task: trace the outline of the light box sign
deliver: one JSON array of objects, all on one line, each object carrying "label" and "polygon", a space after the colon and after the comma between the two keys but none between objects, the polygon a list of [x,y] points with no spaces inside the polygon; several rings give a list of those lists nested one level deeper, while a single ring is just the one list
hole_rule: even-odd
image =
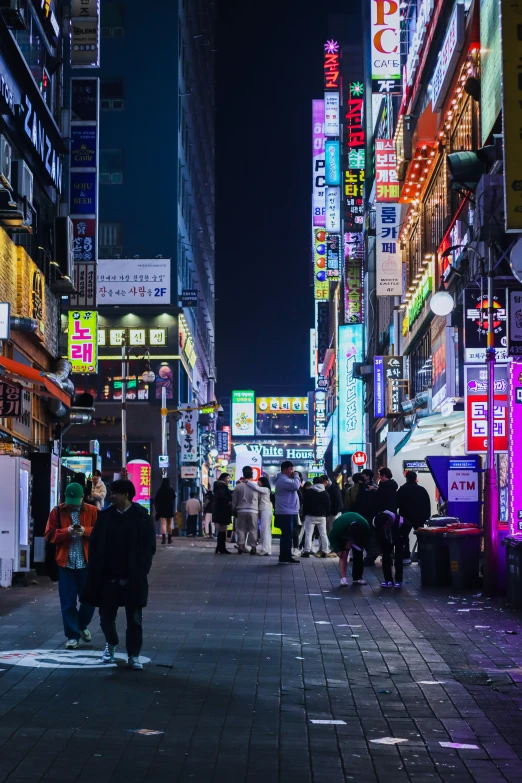
[{"label": "light box sign", "polygon": [[325,90],[339,90],[341,79],[340,66],[341,52],[340,47],[338,42],[334,40],[327,40],[324,45],[324,72]]},{"label": "light box sign", "polygon": [[400,188],[397,174],[395,145],[393,139],[376,139],[375,144],[375,162],[376,184],[376,202],[398,202],[400,194]]},{"label": "light box sign", "polygon": [[98,316],[96,311],[86,310],[71,310],[68,314],[68,358],[71,363],[73,373],[92,374],[97,373],[97,354]]},{"label": "light box sign", "polygon": [[171,303],[171,259],[134,259],[100,259],[98,263],[97,286],[97,302],[101,305],[142,304],[165,305]]},{"label": "light box sign", "polygon": [[508,351],[510,356],[522,356],[522,291],[509,291],[509,317],[508,340]]},{"label": "light box sign", "polygon": [[255,435],[255,392],[251,390],[244,391],[232,391],[232,436],[251,436]]},{"label": "light box sign", "polygon": [[313,100],[312,105],[313,143],[313,193],[312,200],[313,226],[325,227],[325,147],[324,118],[325,111],[324,106],[324,100]]},{"label": "light box sign", "polygon": [[509,367],[510,395],[510,422],[509,481],[511,533],[522,533],[522,483],[521,479],[522,463],[522,439],[519,435],[522,431],[522,362],[512,361]]},{"label": "light box sign", "polygon": [[401,296],[403,292],[402,287],[402,263],[400,247],[398,239],[400,227],[400,204],[376,204],[376,283],[378,296]]},{"label": "light box sign", "polygon": [[[487,452],[488,430],[487,414],[488,410],[488,371],[485,364],[475,366],[465,366],[465,445],[468,454]],[[495,370],[495,384],[494,397],[495,401],[494,418],[494,449],[496,453],[508,452],[508,369],[506,365],[496,365]]]},{"label": "light box sign", "polygon": [[331,233],[340,233],[341,229],[341,215],[340,192],[340,187],[326,187],[326,208],[325,223],[327,231]]},{"label": "light box sign", "polygon": [[132,501],[139,504],[144,507],[150,512],[151,490],[151,465],[143,460],[138,459],[127,462],[127,472],[129,480],[134,484],[136,493]]},{"label": "light box sign", "polygon": [[198,462],[198,431],[199,411],[192,409],[191,405],[185,404],[180,406],[181,414],[181,430],[184,431],[184,435],[180,435],[181,441],[181,463]]},{"label": "light box sign", "polygon": [[365,443],[364,428],[364,404],[363,383],[354,376],[354,365],[363,361],[363,324],[357,325],[345,325],[339,327],[338,348],[339,398],[339,451],[341,455],[353,453],[360,450],[364,450]]},{"label": "light box sign", "polygon": [[95,303],[96,281],[96,264],[94,263],[75,263],[74,268],[74,282],[77,293],[69,297],[70,304],[74,307],[94,307]]},{"label": "light box sign", "polygon": [[[486,346],[488,327],[488,295],[481,295],[478,289],[464,288],[464,340],[465,350],[464,359],[466,364],[483,364],[486,360]],[[504,362],[508,361],[507,332],[506,292],[504,288],[496,287],[494,293],[494,299],[493,303],[494,313],[493,324],[496,362]]]},{"label": "light box sign", "polygon": [[71,125],[71,130],[70,155],[71,155],[70,166],[76,168],[95,168],[97,165],[97,130],[96,126]]},{"label": "light box sign", "polygon": [[96,218],[72,218],[73,230],[73,238],[74,258],[75,262],[95,262],[96,258]]},{"label": "light box sign", "polygon": [[314,283],[314,299],[320,301],[324,301],[329,299],[329,286],[327,270],[326,251],[326,233],[324,229],[313,228],[313,238],[312,236],[313,245],[312,249],[313,255]]},{"label": "light box sign", "polygon": [[216,448],[220,455],[224,455],[230,452],[230,432],[223,430],[216,430]]},{"label": "light box sign", "polygon": [[399,6],[399,0],[371,0],[371,32],[372,92],[382,94],[400,94],[401,90],[400,39],[401,14]]},{"label": "light box sign", "polygon": [[327,269],[328,279],[331,281],[337,281],[340,277],[341,255],[341,234],[332,234],[328,233],[326,238],[327,252]]},{"label": "light box sign", "polygon": [[363,197],[364,193],[365,167],[365,133],[363,121],[364,86],[362,82],[350,82],[348,86],[348,95],[344,111],[346,155],[343,196],[345,228],[350,231],[362,231],[364,215]]},{"label": "light box sign", "polygon": [[522,108],[522,79],[520,70],[522,59],[522,0],[501,0],[501,12],[503,112],[504,191],[505,203],[505,227],[507,232],[522,232],[522,152],[521,148]]},{"label": "light box sign", "polygon": [[264,414],[268,413],[277,414],[300,414],[308,412],[308,397],[262,397],[256,399],[256,409],[257,413]]},{"label": "light box sign", "polygon": [[364,253],[364,242],[361,233],[346,233],[344,237],[345,241],[345,323],[350,324],[358,324],[363,323],[363,317],[364,313],[363,306]]},{"label": "light box sign", "polygon": [[336,137],[340,135],[340,96],[339,92],[325,92],[324,96],[325,108],[325,121],[324,129],[326,137]]},{"label": "light box sign", "polygon": [[438,112],[442,110],[447,92],[455,73],[455,68],[464,45],[465,35],[465,13],[464,4],[457,3],[454,8],[439,55],[432,81],[432,102],[433,112]]},{"label": "light box sign", "polygon": [[385,418],[385,392],[384,369],[384,356],[374,356],[374,418]]},{"label": "light box sign", "polygon": [[340,142],[336,140],[327,140],[325,143],[325,180],[327,186],[339,186],[341,182],[340,151]]}]

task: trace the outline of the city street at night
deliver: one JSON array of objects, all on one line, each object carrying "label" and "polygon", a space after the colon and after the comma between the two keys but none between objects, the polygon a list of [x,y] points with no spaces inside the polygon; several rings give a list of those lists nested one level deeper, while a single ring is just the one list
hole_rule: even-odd
[{"label": "city street at night", "polygon": [[137,783],[143,781],[226,783],[293,783],[452,782],[517,783],[522,777],[521,741],[522,721],[522,621],[501,602],[468,592],[419,589],[419,566],[408,567],[403,592],[380,589],[381,568],[367,569],[368,586],[338,589],[337,561],[312,558],[294,569],[278,566],[277,558],[215,557],[212,543],[184,539],[160,551],[154,561],[149,605],[144,611],[143,672],[131,672],[123,667],[100,664],[104,641],[95,616],[92,643],[74,651],[64,651],[57,593],[47,579],[0,593],[0,778],[1,782],[76,781],[83,783]]}]

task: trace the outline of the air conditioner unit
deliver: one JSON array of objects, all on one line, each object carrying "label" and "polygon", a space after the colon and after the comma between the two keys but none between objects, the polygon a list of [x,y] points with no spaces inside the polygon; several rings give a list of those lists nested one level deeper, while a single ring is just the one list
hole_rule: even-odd
[{"label": "air conditioner unit", "polygon": [[0,180],[5,187],[12,189],[11,182],[11,173],[12,149],[10,145],[4,137],[0,135]]},{"label": "air conditioner unit", "polygon": [[26,0],[0,0],[0,12],[8,28],[19,30],[23,30],[27,28],[27,4]]},{"label": "air conditioner unit", "polygon": [[33,175],[27,164],[23,161],[13,161],[13,185],[18,196],[26,199],[27,203],[32,206],[33,202]]},{"label": "air conditioner unit", "polygon": [[72,279],[74,266],[74,248],[73,225],[71,219],[67,216],[60,216],[55,218],[54,223],[54,253],[53,260],[57,263],[62,275]]}]

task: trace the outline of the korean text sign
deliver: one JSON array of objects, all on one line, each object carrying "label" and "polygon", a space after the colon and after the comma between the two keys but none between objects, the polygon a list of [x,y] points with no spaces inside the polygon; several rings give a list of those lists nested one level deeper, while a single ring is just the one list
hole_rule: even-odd
[{"label": "korean text sign", "polygon": [[97,349],[98,315],[95,310],[70,310],[68,316],[68,358],[72,365],[72,373],[92,374],[97,372]]},{"label": "korean text sign", "polygon": [[97,302],[101,305],[144,304],[165,305],[171,303],[171,259],[99,259],[98,264],[97,287]]},{"label": "korean text sign", "polygon": [[134,502],[139,504],[150,510],[151,486],[151,467],[149,463],[143,460],[138,459],[127,462],[127,471],[130,479],[134,485],[136,492]]},{"label": "korean text sign", "polygon": [[364,264],[364,242],[360,233],[346,233],[344,238],[345,240],[345,323],[363,323],[363,294]]},{"label": "korean text sign", "polygon": [[400,190],[398,178],[397,174],[395,145],[393,139],[376,139],[375,144],[376,197],[376,202],[395,202],[399,200]]},{"label": "korean text sign", "polygon": [[514,361],[509,365],[510,379],[510,441],[509,464],[509,486],[512,532],[522,533],[522,483],[520,479],[522,462],[522,440],[520,436],[522,429],[522,362]]},{"label": "korean text sign", "polygon": [[399,243],[400,213],[400,204],[376,204],[376,280],[378,296],[402,296],[402,263]]},{"label": "korean text sign", "polygon": [[371,0],[371,30],[372,92],[384,94],[400,93],[401,70],[400,65],[400,35],[401,13],[399,7],[399,0]]},{"label": "korean text sign", "polygon": [[185,434],[181,438],[181,463],[198,462],[198,432],[199,410],[189,410],[193,406],[185,405],[180,406],[182,412],[181,427]]},{"label": "korean text sign", "polygon": [[522,0],[501,0],[501,20],[503,83],[504,179],[505,209],[505,225],[508,232],[522,232],[522,163],[521,140],[522,116],[522,79],[520,73],[520,65],[522,58]]},{"label": "korean text sign", "polygon": [[363,121],[364,87],[363,82],[350,82],[348,86],[348,93],[344,113],[345,127],[346,161],[344,179],[344,209],[345,229],[352,231],[361,231],[362,227],[364,211],[363,202],[365,171],[365,131]]},{"label": "korean text sign", "polygon": [[[488,373],[485,365],[465,366],[465,412],[466,452],[470,454],[487,452],[488,424],[487,418],[488,408]],[[508,452],[508,370],[506,365],[496,365],[495,370],[495,384],[494,397],[495,401],[494,418],[494,449],[496,453]]]},{"label": "korean text sign", "polygon": [[340,326],[338,344],[339,400],[339,448],[340,454],[347,454],[364,449],[365,444],[364,427],[364,407],[363,384],[354,374],[354,364],[363,361],[363,324]]},{"label": "korean text sign", "polygon": [[0,382],[0,418],[17,417],[22,415],[22,394],[23,390],[21,386]]},{"label": "korean text sign", "polygon": [[384,393],[385,389],[384,372],[384,356],[374,356],[374,418],[381,418],[385,417],[385,408]]},{"label": "korean text sign", "polygon": [[324,100],[313,100],[312,105],[313,145],[313,194],[312,198],[313,226],[325,227],[325,144],[324,121],[325,108],[324,107]]},{"label": "korean text sign", "polygon": [[[488,295],[481,295],[480,290],[476,289],[464,288],[464,330],[465,364],[483,364],[486,359],[486,345],[488,326]],[[506,288],[495,287],[493,301],[494,316],[493,321],[494,340],[496,361],[504,362],[508,360],[507,338],[506,329],[507,324],[506,303]]]},{"label": "korean text sign", "polygon": [[250,389],[245,391],[232,391],[232,436],[250,436],[255,435],[255,392]]}]

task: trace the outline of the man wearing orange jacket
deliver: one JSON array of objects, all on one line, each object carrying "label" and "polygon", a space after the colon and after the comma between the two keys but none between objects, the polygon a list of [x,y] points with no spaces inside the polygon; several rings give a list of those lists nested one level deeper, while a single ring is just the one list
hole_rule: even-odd
[{"label": "man wearing orange jacket", "polygon": [[58,578],[59,594],[65,634],[68,640],[66,644],[66,649],[76,649],[79,645],[80,639],[87,643],[91,641],[91,635],[88,628],[96,608],[80,600],[87,582],[88,542],[98,515],[98,509],[94,506],[84,503],[84,489],[79,483],[70,483],[65,490],[65,503],[53,508],[49,516],[44,536],[48,542],[56,545],[56,562],[58,566]]}]

